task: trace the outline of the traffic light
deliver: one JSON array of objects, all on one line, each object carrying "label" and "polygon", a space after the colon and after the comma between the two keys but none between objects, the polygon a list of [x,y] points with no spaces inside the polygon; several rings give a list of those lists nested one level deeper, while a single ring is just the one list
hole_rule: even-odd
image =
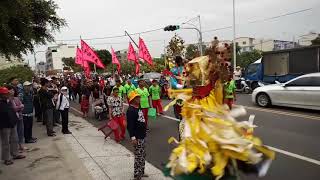
[{"label": "traffic light", "polygon": [[178,25],[169,25],[165,27],[164,30],[165,31],[174,31],[180,29],[180,26]]}]

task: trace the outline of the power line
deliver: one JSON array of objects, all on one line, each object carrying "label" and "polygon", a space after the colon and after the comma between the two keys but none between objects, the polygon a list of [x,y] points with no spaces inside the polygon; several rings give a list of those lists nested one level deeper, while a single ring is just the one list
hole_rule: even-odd
[{"label": "power line", "polygon": [[[292,15],[308,11],[312,10],[312,8],[309,8],[305,9],[297,11],[291,12],[284,14],[280,15],[267,18],[259,20],[250,21],[247,23],[245,24],[250,24],[254,23],[267,21],[280,18],[283,17]],[[206,33],[216,31],[227,29],[229,29],[233,27],[231,26],[227,26],[219,28],[203,31],[202,33]]]}]

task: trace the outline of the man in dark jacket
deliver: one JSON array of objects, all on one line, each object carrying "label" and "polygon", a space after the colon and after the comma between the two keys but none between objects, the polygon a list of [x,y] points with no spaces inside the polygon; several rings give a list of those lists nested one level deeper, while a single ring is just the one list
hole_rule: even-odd
[{"label": "man in dark jacket", "polygon": [[134,180],[141,180],[142,177],[148,177],[145,173],[144,175],[145,165],[146,152],[145,148],[146,144],[145,140],[146,134],[146,122],[142,111],[140,108],[140,96],[134,91],[132,91],[128,96],[128,100],[130,104],[126,114],[127,120],[127,127],[131,140],[132,145],[133,143],[134,149],[134,153],[135,157],[134,162]]},{"label": "man in dark jacket", "polygon": [[49,82],[47,79],[43,78],[42,80],[41,78],[41,88],[38,93],[40,98],[41,109],[43,121],[45,121],[42,123],[46,124],[47,134],[49,136],[56,136],[54,131],[53,130],[53,116],[54,118],[53,111],[54,106],[53,103],[53,95],[48,90]]},{"label": "man in dark jacket", "polygon": [[0,124],[0,134],[1,140],[2,158],[4,161],[4,165],[9,165],[13,164],[11,157],[12,154],[13,159],[22,159],[26,157],[23,155],[19,155],[18,150],[18,138],[16,126],[18,119],[12,107],[12,105],[8,100],[9,95],[9,91],[8,89],[4,87],[0,87],[0,115],[1,119]]},{"label": "man in dark jacket", "polygon": [[24,108],[22,112],[23,119],[24,123],[24,131],[25,143],[35,143],[37,139],[32,137],[33,119],[33,98],[32,87],[32,83],[28,81],[27,81],[23,83],[24,90],[22,98],[22,103],[24,104]]}]

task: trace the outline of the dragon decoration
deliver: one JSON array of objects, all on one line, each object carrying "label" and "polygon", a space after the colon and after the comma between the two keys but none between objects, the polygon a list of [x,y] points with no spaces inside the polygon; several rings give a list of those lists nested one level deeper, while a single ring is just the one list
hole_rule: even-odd
[{"label": "dragon decoration", "polygon": [[176,179],[179,177],[196,175],[195,177],[202,177],[206,176],[210,179],[218,179],[232,176],[237,177],[239,171],[254,173],[260,176],[264,176],[273,159],[275,158],[275,153],[267,147],[263,145],[261,140],[253,134],[253,130],[256,126],[253,123],[253,116],[250,116],[249,121],[236,121],[237,117],[245,115],[247,111],[242,107],[237,107],[230,110],[223,103],[223,86],[231,72],[230,65],[232,48],[227,44],[221,44],[216,37],[210,47],[206,52],[207,56],[198,57],[188,62],[185,66],[184,78],[186,82],[187,88],[183,89],[169,89],[169,96],[174,99],[165,109],[166,110],[179,99],[183,100],[183,105],[181,114],[183,119],[180,124],[180,142],[172,137],[167,142],[174,143],[178,146],[173,149],[166,167],[168,172],[168,175]]}]

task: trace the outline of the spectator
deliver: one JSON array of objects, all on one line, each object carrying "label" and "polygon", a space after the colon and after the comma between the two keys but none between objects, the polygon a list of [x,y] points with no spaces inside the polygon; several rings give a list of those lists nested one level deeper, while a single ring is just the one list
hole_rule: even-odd
[{"label": "spectator", "polygon": [[22,98],[23,90],[23,88],[21,84],[20,85],[18,78],[16,77],[12,77],[10,80],[12,87],[13,85],[14,91],[14,97],[19,97],[21,101]]},{"label": "spectator", "polygon": [[125,124],[124,109],[122,98],[117,94],[119,94],[119,90],[118,88],[114,88],[113,91],[112,96],[111,96],[107,99],[107,103],[109,107],[109,117],[118,124],[121,130],[121,134],[119,136],[119,132],[118,128],[113,130],[116,142],[120,142],[121,140],[125,138]]},{"label": "spectator", "polygon": [[23,120],[22,111],[24,108],[24,106],[18,97],[14,97],[15,94],[14,87],[10,85],[8,85],[7,88],[9,91],[9,99],[11,103],[13,109],[16,114],[17,118],[18,118],[17,125],[18,143],[19,147],[19,151],[22,152],[25,150],[29,150],[27,148],[23,147],[24,139],[24,127]]},{"label": "spectator", "polygon": [[54,118],[53,111],[53,106],[54,108],[53,101],[53,96],[52,92],[48,92],[49,80],[44,78],[42,79],[41,80],[41,89],[39,90],[39,94],[41,105],[41,110],[43,122],[46,125],[47,133],[48,136],[56,136],[54,131],[53,130],[53,116]]},{"label": "spectator", "polygon": [[67,97],[68,92],[68,88],[64,86],[64,87],[61,88],[61,92],[58,96],[57,105],[56,103],[56,108],[59,112],[60,111],[62,119],[62,133],[65,134],[73,134],[69,131],[68,126],[69,107],[70,107],[69,101]]},{"label": "spectator", "polygon": [[25,156],[20,154],[19,156],[18,151],[18,140],[16,126],[18,119],[12,107],[12,105],[10,101],[8,101],[9,94],[9,90],[8,89],[4,87],[0,87],[0,116],[2,120],[0,122],[0,132],[1,142],[2,158],[4,161],[4,165],[9,165],[13,164],[13,163],[12,158],[14,159],[21,159],[25,158]]},{"label": "spectator", "polygon": [[27,81],[23,83],[24,89],[23,97],[22,102],[24,104],[24,108],[22,112],[24,128],[24,133],[25,143],[35,143],[37,139],[32,136],[33,118],[33,99],[32,88],[31,85],[33,84],[28,81]]},{"label": "spectator", "polygon": [[145,169],[146,147],[146,143],[145,139],[146,135],[146,123],[143,112],[140,108],[140,102],[141,102],[139,94],[134,91],[129,94],[128,100],[129,98],[130,105],[127,111],[126,115],[128,124],[127,127],[131,141],[131,142],[134,147],[134,180],[141,180],[142,177],[147,177],[149,176],[144,173]]},{"label": "spectator", "polygon": [[148,127],[148,110],[150,107],[151,102],[149,97],[150,95],[148,89],[143,85],[145,84],[143,80],[139,80],[139,86],[135,91],[139,94],[140,98],[140,106],[144,115],[144,117],[146,124],[147,129]]},{"label": "spectator", "polygon": [[38,84],[38,80],[36,78],[33,83],[33,104],[35,111],[35,116],[37,120],[37,122],[42,122],[42,118],[41,115],[42,115],[41,111],[40,100],[38,92],[41,87],[40,88],[40,84]]},{"label": "spectator", "polygon": [[159,85],[158,86],[158,82],[157,80],[153,80],[152,82],[152,86],[149,87],[149,91],[151,95],[152,103],[153,108],[156,108],[158,115],[161,114],[163,114],[163,110],[160,97],[161,91],[161,89]]}]

